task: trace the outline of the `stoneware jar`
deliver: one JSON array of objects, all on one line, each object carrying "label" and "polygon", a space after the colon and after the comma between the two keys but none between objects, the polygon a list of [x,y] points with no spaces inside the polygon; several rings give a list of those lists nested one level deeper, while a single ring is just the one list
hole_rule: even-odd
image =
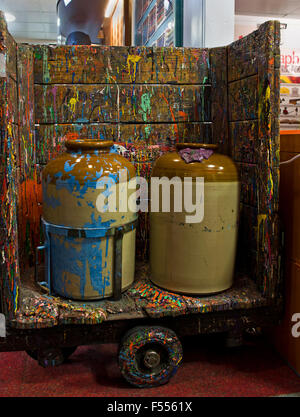
[{"label": "stoneware jar", "polygon": [[[135,222],[138,214],[123,210],[119,206],[119,193],[127,186],[130,179],[135,178],[135,167],[121,156],[113,151],[113,142],[83,139],[65,141],[66,152],[48,163],[42,174],[43,194],[43,217],[46,233],[46,241],[47,277],[51,282],[51,287],[54,293],[71,299],[84,300],[93,300],[112,296],[114,290],[113,284],[116,265],[115,260],[118,255],[121,265],[117,265],[122,290],[130,286],[134,278],[135,250]],[[114,211],[109,210],[109,202],[114,190],[116,195]],[[116,232],[118,232],[119,242],[116,254]]]},{"label": "stoneware jar", "polygon": [[[228,156],[217,154],[217,145],[197,144],[177,144],[177,151],[165,154],[158,159],[154,165],[152,173],[152,179],[156,177],[170,179],[178,178],[181,182],[182,197],[178,193],[180,189],[170,186],[170,211],[165,213],[161,202],[157,212],[153,212],[152,206],[150,216],[150,253],[151,281],[161,287],[176,292],[190,294],[204,294],[215,293],[228,289],[233,283],[238,226],[239,196],[239,181],[237,168],[232,160]],[[193,202],[203,209],[203,218],[199,215],[200,222],[196,222],[196,216],[191,222],[187,222],[187,216],[191,216],[190,208],[185,209],[184,194],[192,191]],[[194,149],[201,149],[205,152],[212,155],[201,161],[186,163],[180,155],[180,151],[187,148]],[[196,203],[196,177],[204,179],[202,193],[198,195]],[[182,206],[181,212],[173,205],[175,191],[177,204],[181,198]],[[186,178],[191,178],[190,187],[184,190],[183,183]],[[160,198],[166,194],[166,189],[160,193]]]}]

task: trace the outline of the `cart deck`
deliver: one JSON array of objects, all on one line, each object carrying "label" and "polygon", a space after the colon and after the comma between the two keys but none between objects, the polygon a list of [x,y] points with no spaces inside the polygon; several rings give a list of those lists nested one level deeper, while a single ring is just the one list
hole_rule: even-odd
[{"label": "cart deck", "polygon": [[119,342],[126,331],[136,325],[153,324],[159,323],[175,330],[179,337],[203,333],[234,331],[277,324],[282,312],[282,299],[273,300],[265,298],[260,294],[252,280],[246,276],[236,277],[232,288],[219,294],[199,297],[175,294],[164,290],[152,284],[149,278],[149,269],[146,263],[137,264],[136,279],[131,288],[124,292],[120,301],[101,300],[103,301],[85,303],[63,299],[43,292],[35,283],[33,272],[27,275],[20,292],[20,303],[22,307],[11,322],[5,339],[0,339],[0,350],[17,350],[32,349],[36,347],[70,346],[94,343],[108,343]]}]

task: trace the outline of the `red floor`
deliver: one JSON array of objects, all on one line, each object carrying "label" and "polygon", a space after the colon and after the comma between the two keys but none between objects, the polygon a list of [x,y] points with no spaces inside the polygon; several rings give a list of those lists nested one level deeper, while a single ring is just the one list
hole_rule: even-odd
[{"label": "red floor", "polygon": [[184,362],[173,379],[167,385],[153,389],[139,389],[131,387],[122,379],[116,361],[117,348],[115,345],[79,347],[65,364],[56,368],[43,369],[24,352],[0,353],[0,397],[11,396],[21,397],[26,396],[34,397],[51,396],[94,396],[98,397],[123,396],[159,396],[163,397],[174,396],[229,396],[233,397],[242,396],[273,396],[300,392],[300,379],[269,346],[261,340],[256,340],[241,348],[228,350],[221,348],[221,344],[213,339],[205,338],[194,338],[183,341],[184,353]]}]

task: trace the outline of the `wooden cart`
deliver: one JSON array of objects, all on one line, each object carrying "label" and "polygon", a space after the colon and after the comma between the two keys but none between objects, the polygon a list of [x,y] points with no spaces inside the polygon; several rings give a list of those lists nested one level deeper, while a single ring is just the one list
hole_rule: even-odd
[{"label": "wooden cart", "polygon": [[[1,253],[1,311],[6,317],[6,337],[0,338],[0,350],[26,350],[44,366],[58,365],[79,345],[97,343],[120,343],[119,360],[122,373],[129,382],[137,386],[151,386],[163,384],[174,374],[182,358],[180,336],[226,331],[232,340],[239,338],[244,330],[278,324],[282,312],[281,235],[278,215],[279,185],[279,111],[280,22],[267,22],[250,35],[226,47],[208,49],[182,48],[30,46],[16,43],[7,30],[2,14],[0,18],[1,90],[0,114],[1,130],[1,164],[0,174],[1,218],[0,231]],[[231,156],[239,167],[241,182],[240,227],[235,281],[233,287],[224,293],[205,297],[190,297],[170,293],[151,284],[147,263],[148,249],[148,214],[139,215],[136,282],[118,301],[105,300],[95,303],[71,302],[47,293],[34,283],[35,248],[43,242],[40,224],[42,205],[40,175],[44,165],[61,151],[63,138],[70,135],[113,140],[125,146],[128,158],[135,164],[138,174],[149,178],[153,161],[179,141],[217,143],[221,151]]]}]

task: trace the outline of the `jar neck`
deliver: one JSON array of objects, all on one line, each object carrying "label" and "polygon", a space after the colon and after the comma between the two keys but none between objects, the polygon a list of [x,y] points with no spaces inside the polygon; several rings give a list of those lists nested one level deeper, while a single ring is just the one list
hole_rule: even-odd
[{"label": "jar neck", "polygon": [[89,154],[95,154],[97,155],[102,154],[106,154],[110,153],[110,151],[115,142],[111,141],[102,141],[96,140],[98,141],[87,139],[77,139],[75,140],[68,140],[65,142],[65,146],[67,150],[68,153]]},{"label": "jar neck", "polygon": [[110,154],[111,148],[107,148],[103,149],[104,148],[98,149],[83,149],[79,148],[73,149],[70,148],[66,150],[66,152],[71,154],[86,155],[105,155]]}]

